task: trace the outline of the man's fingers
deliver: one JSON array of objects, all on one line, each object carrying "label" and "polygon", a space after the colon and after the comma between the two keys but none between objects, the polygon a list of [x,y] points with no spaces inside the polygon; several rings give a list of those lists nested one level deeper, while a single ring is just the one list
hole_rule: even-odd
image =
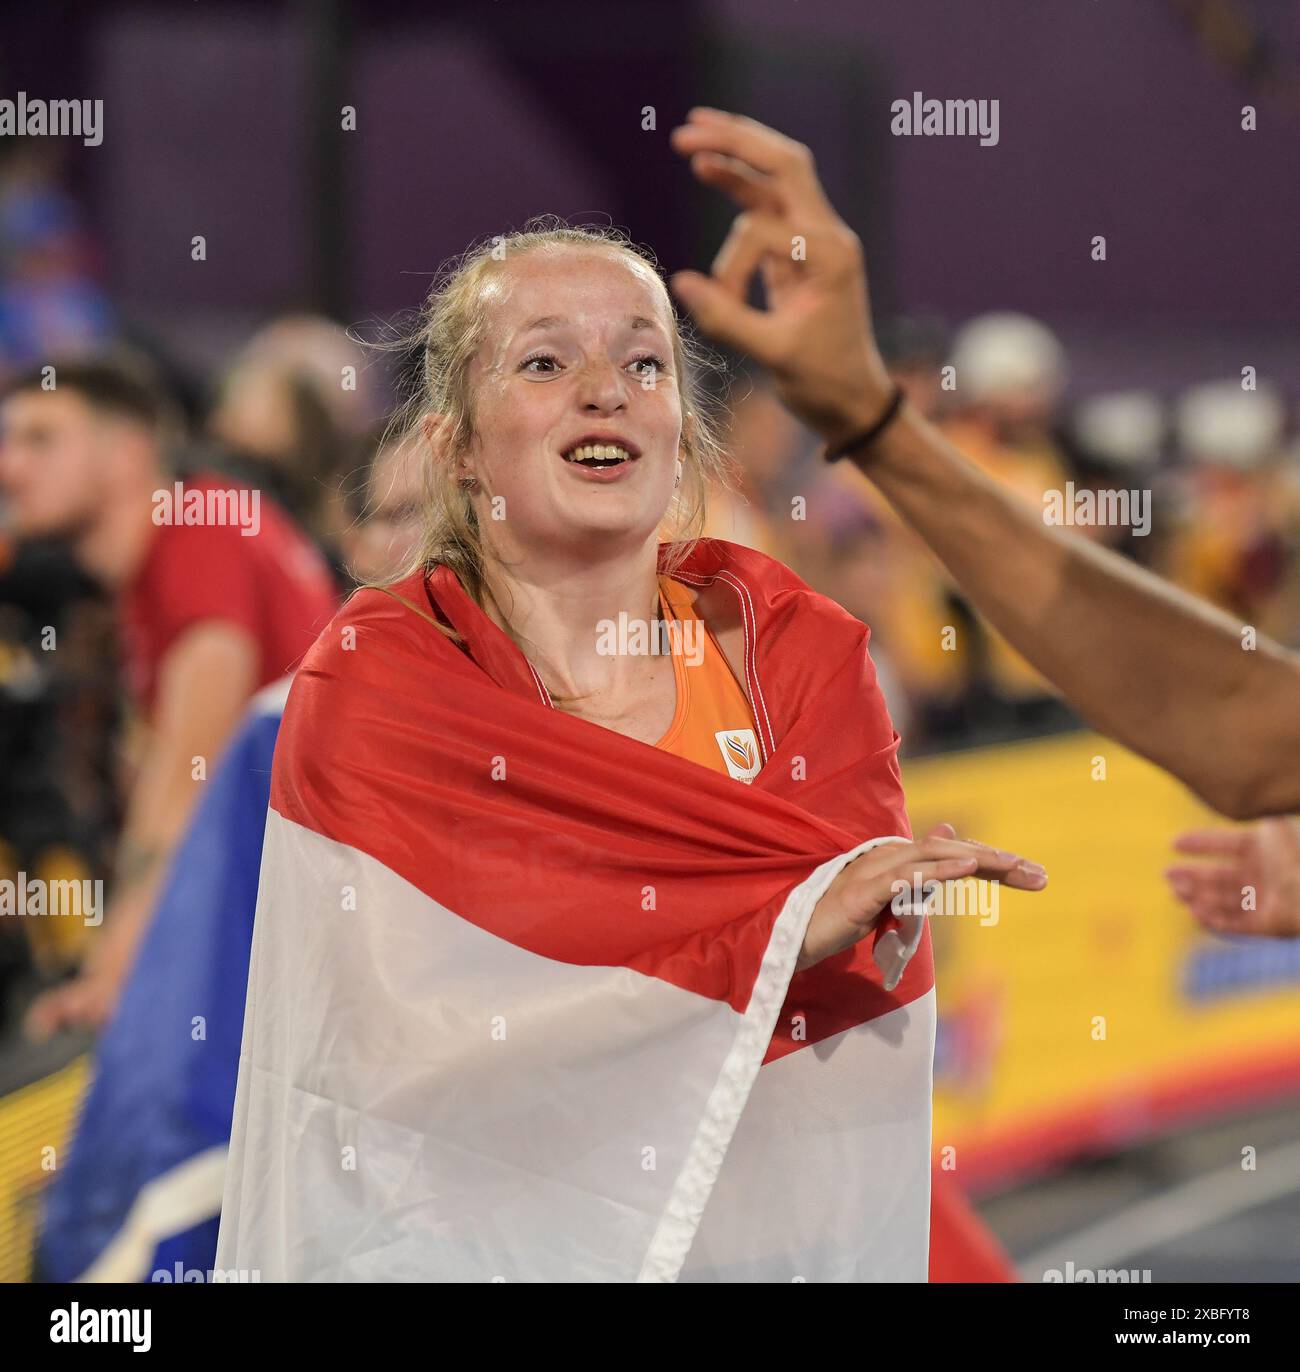
[{"label": "man's fingers", "polygon": [[1218,856],[1243,856],[1247,851],[1250,841],[1250,831],[1243,829],[1216,828],[1188,831],[1181,834],[1174,839],[1173,847],[1178,851],[1191,854]]},{"label": "man's fingers", "polygon": [[754,172],[742,162],[719,153],[701,152],[692,155],[690,165],[697,178],[730,196],[745,209],[780,209],[769,180]]},{"label": "man's fingers", "polygon": [[1185,894],[1179,892],[1179,898],[1199,919],[1207,913],[1225,921],[1242,920],[1250,913],[1243,908],[1240,896],[1234,899],[1232,895],[1210,889],[1198,887],[1190,890]]},{"label": "man's fingers", "polygon": [[1241,872],[1232,867],[1204,866],[1166,869],[1166,876],[1176,895],[1186,901],[1196,898],[1208,899],[1223,905],[1241,909],[1245,895],[1246,883]]},{"label": "man's fingers", "polygon": [[1193,917],[1200,926],[1210,932],[1226,935],[1248,933],[1249,929],[1245,927],[1244,918],[1240,913],[1235,917],[1226,915],[1214,908],[1192,905],[1189,909]]},{"label": "man's fingers", "polygon": [[1176,866],[1165,869],[1165,876],[1175,888],[1205,890],[1211,890],[1217,893],[1234,892],[1240,897],[1243,887],[1247,884],[1243,870],[1232,864],[1207,864],[1201,865]]},{"label": "man's fingers", "polygon": [[736,217],[712,265],[713,278],[738,300],[743,301],[747,298],[749,282],[763,260],[768,255],[790,257],[791,245],[786,227],[769,213],[746,211]]},{"label": "man's fingers", "polygon": [[690,111],[687,123],[673,130],[670,136],[673,146],[681,153],[711,152],[728,156],[769,177],[780,204],[787,210],[793,207],[812,208],[833,214],[816,174],[814,161],[808,147],[746,116],[700,108]]},{"label": "man's fingers", "polygon": [[770,319],[765,311],[755,309],[733,295],[711,277],[692,271],[679,271],[670,278],[670,286],[703,331],[712,338],[748,354],[763,366],[771,367],[777,359],[770,337]]}]

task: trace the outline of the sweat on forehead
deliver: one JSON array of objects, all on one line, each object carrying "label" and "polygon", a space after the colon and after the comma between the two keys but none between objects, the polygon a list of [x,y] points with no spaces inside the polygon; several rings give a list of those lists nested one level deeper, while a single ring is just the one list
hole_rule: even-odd
[{"label": "sweat on forehead", "polygon": [[595,313],[650,319],[671,335],[672,311],[664,284],[655,271],[636,256],[613,247],[549,244],[519,253],[487,275],[480,290],[486,325],[484,356],[496,355],[538,319],[565,319],[581,325]]}]

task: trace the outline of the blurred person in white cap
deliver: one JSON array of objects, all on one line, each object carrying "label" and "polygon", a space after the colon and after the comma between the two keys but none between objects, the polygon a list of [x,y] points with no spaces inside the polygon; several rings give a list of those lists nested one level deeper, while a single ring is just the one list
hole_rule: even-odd
[{"label": "blurred person in white cap", "polygon": [[1157,518],[1156,499],[1161,480],[1159,467],[1167,442],[1168,423],[1164,404],[1154,392],[1142,390],[1104,392],[1084,398],[1072,408],[1065,430],[1075,500],[1091,495],[1099,512],[1108,500],[1126,517],[1076,521],[1073,528],[1081,535],[1127,555],[1143,565],[1152,565],[1154,548],[1160,544],[1165,520]]},{"label": "blurred person in white cap", "polygon": [[[1055,431],[1068,370],[1065,351],[1053,332],[1039,320],[1017,312],[993,312],[971,319],[956,332],[950,354],[952,411],[937,421],[949,440],[993,478],[1040,507],[1045,493],[1064,489],[1070,472]],[[982,623],[969,645],[965,713],[1016,733],[1041,730],[1061,721],[1050,685],[997,633]]]},{"label": "blurred person in white cap", "polygon": [[[806,520],[794,526],[804,534],[799,543],[800,573],[872,627],[878,673],[897,726],[912,750],[939,737],[967,736],[973,723],[967,681],[972,659],[968,633],[950,643],[945,631],[958,613],[949,582],[936,558],[894,512],[878,491],[850,464],[838,462],[804,474],[802,484],[807,491]],[[949,356],[949,339],[942,323],[929,315],[892,318],[880,331],[880,346],[891,377],[902,389],[910,406],[937,422],[946,410],[940,370]]]},{"label": "blurred person in white cap", "polygon": [[1254,391],[1244,391],[1239,381],[1229,380],[1195,386],[1181,395],[1176,408],[1177,445],[1186,465],[1181,474],[1182,495],[1179,523],[1163,571],[1180,584],[1269,633],[1284,634],[1287,627],[1273,605],[1279,604],[1288,557],[1274,497],[1275,472],[1283,447],[1285,408],[1275,388],[1264,382]]},{"label": "blurred person in white cap", "polygon": [[1064,482],[1067,470],[1053,433],[1067,375],[1065,351],[1053,332],[1045,324],[1021,313],[1001,312],[982,315],[964,324],[955,334],[949,361],[954,373],[955,413],[940,425],[949,439],[984,470],[1030,499],[1038,502],[1043,492]]}]

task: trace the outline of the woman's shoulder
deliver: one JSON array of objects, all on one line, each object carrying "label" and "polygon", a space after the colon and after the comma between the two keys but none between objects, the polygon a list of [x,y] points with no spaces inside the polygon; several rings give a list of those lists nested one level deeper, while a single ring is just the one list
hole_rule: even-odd
[{"label": "woman's shoulder", "polygon": [[380,679],[391,682],[393,670],[438,660],[453,661],[460,654],[435,614],[427,590],[427,574],[421,570],[392,584],[361,586],[346,599],[305,657],[298,673],[331,677],[342,674],[354,679]]},{"label": "woman's shoulder", "polygon": [[[751,547],[716,538],[701,538],[694,541],[672,574],[674,578],[697,589],[697,609],[708,618],[701,604],[706,600],[724,614],[730,609],[729,601],[736,604],[735,614],[758,614],[760,607],[817,618],[833,624],[861,624],[832,599],[808,585],[791,567],[772,556]],[[718,594],[717,588],[727,586],[731,593],[725,597]]]}]

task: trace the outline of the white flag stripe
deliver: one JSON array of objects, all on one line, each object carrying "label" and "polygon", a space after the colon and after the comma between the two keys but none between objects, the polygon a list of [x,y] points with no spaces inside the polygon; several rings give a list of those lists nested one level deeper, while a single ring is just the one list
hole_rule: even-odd
[{"label": "white flag stripe", "polygon": [[931,1127],[930,1093],[935,1023],[934,991],[888,1014],[766,1064],[758,1076],[679,1280],[756,1282],[827,1281],[850,1282],[925,1282],[928,1278]]},{"label": "white flag stripe", "polygon": [[[556,1281],[674,1280],[713,1188],[754,1079],[818,1051],[806,1048],[758,1073],[816,895],[860,848],[821,866],[786,902],[747,1012],[628,969],[569,965],[524,950],[454,915],[373,859],[271,813],[268,820],[218,1267],[260,1269],[263,1280]],[[756,1176],[749,1180],[744,1209],[770,1202],[784,1178]],[[928,1100],[928,1035],[910,1033],[909,1050],[923,1056]],[[838,1212],[838,1186],[832,1182],[821,1204]],[[875,1100],[878,1089],[868,1076],[858,1089]]]}]

